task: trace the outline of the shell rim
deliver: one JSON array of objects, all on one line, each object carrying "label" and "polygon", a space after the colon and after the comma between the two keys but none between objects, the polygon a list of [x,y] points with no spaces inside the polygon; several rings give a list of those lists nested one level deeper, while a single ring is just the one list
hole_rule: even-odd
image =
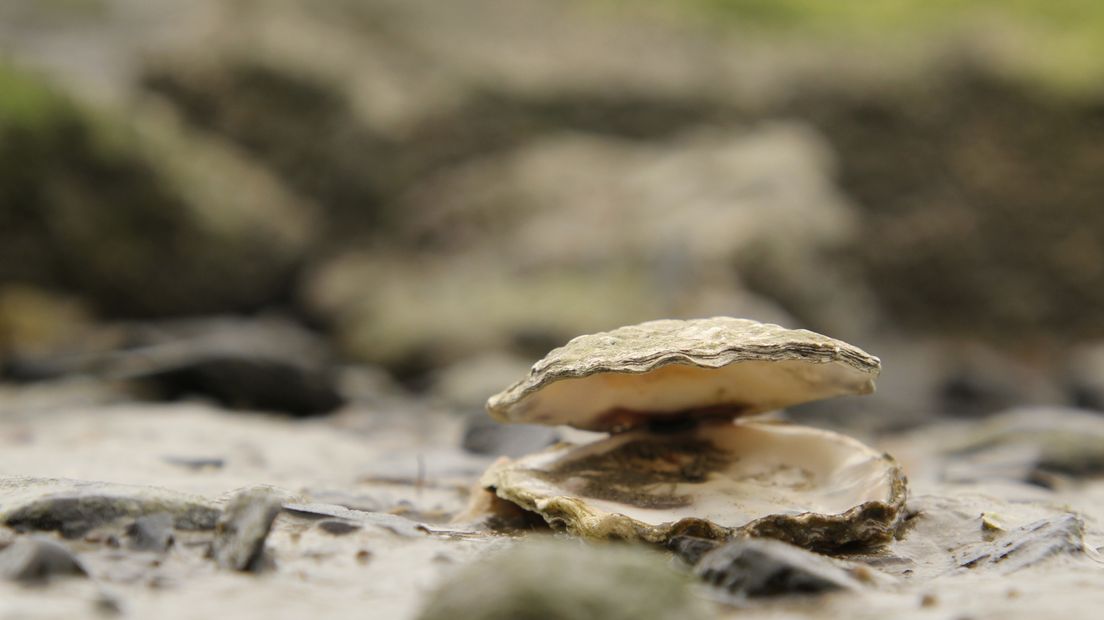
[{"label": "shell rim", "polygon": [[[671,352],[652,357],[632,358],[614,363],[597,363],[581,365],[576,368],[555,360],[541,367],[552,352],[534,364],[528,375],[487,400],[486,409],[491,417],[502,422],[524,422],[511,418],[510,411],[531,395],[558,381],[583,378],[604,373],[631,374],[646,374],[667,366],[676,364],[713,369],[719,369],[735,363],[758,361],[765,362],[803,361],[814,365],[841,363],[867,376],[865,381],[856,383],[850,394],[859,395],[872,393],[881,369],[880,359],[850,344],[805,329],[789,330],[773,324],[763,323],[763,325],[828,339],[832,342],[801,342],[796,340],[774,346],[736,344],[711,354],[696,355],[681,351]],[[833,397],[824,396],[795,401],[792,405]],[[748,414],[767,410],[753,407],[748,410]]]}]

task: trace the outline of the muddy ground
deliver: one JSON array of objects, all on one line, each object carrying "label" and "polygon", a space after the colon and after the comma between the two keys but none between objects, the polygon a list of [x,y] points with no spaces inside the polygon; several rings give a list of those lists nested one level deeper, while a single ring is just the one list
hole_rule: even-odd
[{"label": "muddy ground", "polygon": [[[301,616],[415,618],[440,584],[489,553],[551,537],[569,539],[544,527],[496,530],[464,510],[480,473],[494,458],[462,450],[463,417],[414,402],[349,407],[323,420],[295,420],[257,413],[230,412],[200,402],[157,405],[128,402],[93,405],[92,385],[51,386],[50,390],[72,394],[64,406],[51,405],[29,388],[3,391],[0,508],[7,526],[0,533],[0,565],[9,566],[18,540],[43,537],[60,543],[81,567],[81,575],[50,574],[0,583],[2,617],[43,618],[112,615],[176,618],[216,615],[265,618]],[[1100,465],[1104,422],[1091,413],[1032,410],[983,422],[937,424],[917,432],[877,437],[871,443],[897,455],[910,475],[909,517],[899,539],[883,549],[842,555],[859,581],[855,590],[814,594],[787,592],[733,603],[724,591],[701,582],[691,586],[717,617],[1035,617],[1057,613],[1073,618],[1091,618],[1104,600],[1099,584],[1104,572],[1098,549],[1104,545],[1104,485],[1097,470],[1079,471],[1063,466],[1066,450],[1088,450]],[[283,506],[263,544],[263,562],[243,572],[211,555],[221,535],[215,525],[236,493],[260,487]],[[143,539],[134,530],[139,520],[166,513],[172,516],[160,529],[169,542]],[[636,584],[612,582],[606,595],[612,600],[642,596]],[[672,578],[691,569],[670,553],[653,551]],[[502,574],[502,587],[488,596],[510,596],[511,576]],[[589,570],[585,554],[571,560],[571,571]],[[1085,446],[1069,448],[1070,442],[1094,434]]]}]

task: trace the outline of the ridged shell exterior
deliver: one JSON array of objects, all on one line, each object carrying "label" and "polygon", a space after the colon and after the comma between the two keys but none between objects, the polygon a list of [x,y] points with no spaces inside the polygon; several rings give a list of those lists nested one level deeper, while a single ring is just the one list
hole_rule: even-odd
[{"label": "ridged shell exterior", "polygon": [[[488,400],[487,409],[491,416],[502,422],[534,422],[527,415],[526,400],[554,383],[606,373],[644,374],[675,364],[716,369],[743,362],[801,362],[810,365],[801,389],[793,391],[791,398],[782,407],[844,394],[862,394],[872,392],[880,367],[879,359],[854,346],[807,330],[792,330],[776,325],[729,317],[714,317],[694,320],[656,320],[600,333],[576,337],[534,364],[528,376]],[[760,406],[754,392],[740,395],[745,414],[769,410],[769,406]],[[589,430],[610,430],[601,423],[551,422],[568,423]]]}]

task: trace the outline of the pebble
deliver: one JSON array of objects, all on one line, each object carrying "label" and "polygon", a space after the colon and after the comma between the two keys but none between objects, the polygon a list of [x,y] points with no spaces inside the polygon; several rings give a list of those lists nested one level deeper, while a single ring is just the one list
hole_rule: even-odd
[{"label": "pebble", "polygon": [[731,596],[734,603],[750,598],[800,594],[814,594],[837,590],[855,590],[862,587],[846,570],[829,558],[780,541],[765,539],[736,539],[704,555],[695,567],[695,573],[705,581]]},{"label": "pebble", "polygon": [[482,560],[454,571],[428,598],[428,602],[418,617],[422,620],[494,620],[508,618],[540,618],[544,620],[589,620],[595,618],[610,620],[701,620],[714,616],[703,601],[695,597],[687,577],[673,570],[661,554],[642,548],[611,544],[592,546],[574,541],[546,540],[528,540],[491,553]]},{"label": "pebble", "polygon": [[10,580],[26,582],[37,582],[46,580],[54,576],[87,576],[86,571],[74,555],[65,545],[44,536],[35,535],[19,538],[0,552],[0,577]]},{"label": "pebble", "polygon": [[130,547],[137,550],[147,551],[166,552],[173,542],[173,520],[171,515],[167,513],[160,513],[137,518],[127,529],[127,534],[130,539]]},{"label": "pebble", "polygon": [[282,507],[282,501],[278,494],[268,488],[258,487],[240,492],[231,499],[216,528],[217,534],[213,549],[213,557],[220,567],[239,571],[259,572],[265,568],[264,544],[273,524]]},{"label": "pebble", "polygon": [[360,530],[361,526],[343,520],[329,519],[318,522],[318,527],[327,533],[336,536],[342,536]]},{"label": "pebble", "polygon": [[1064,514],[1056,517],[1040,520],[1012,530],[990,542],[970,546],[956,553],[955,558],[959,566],[971,569],[990,569],[1008,574],[1036,564],[1053,556],[1071,554],[1081,554],[1085,552],[1084,533],[1084,522],[1074,514]]},{"label": "pebble", "polygon": [[675,553],[675,555],[691,566],[698,564],[702,557],[708,553],[720,547],[723,543],[715,540],[696,537],[692,536],[680,535],[671,538],[666,545],[668,549]]}]

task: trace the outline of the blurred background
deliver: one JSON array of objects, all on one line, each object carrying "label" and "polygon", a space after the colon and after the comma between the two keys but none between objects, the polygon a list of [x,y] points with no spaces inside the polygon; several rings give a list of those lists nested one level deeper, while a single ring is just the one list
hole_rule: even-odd
[{"label": "blurred background", "polygon": [[829,3],[809,0],[329,0],[4,0],[0,5],[0,377],[23,409],[29,392],[78,402],[201,397],[234,407],[307,415],[334,411],[344,403],[413,394],[473,412],[549,349],[576,335],[654,318],[734,315],[808,328],[858,344],[882,358],[885,368],[876,398],[813,406],[807,413],[878,429],[907,428],[934,415],[979,416],[1019,403],[1104,407],[1104,6],[1088,0],[889,0],[877,3]]}]

